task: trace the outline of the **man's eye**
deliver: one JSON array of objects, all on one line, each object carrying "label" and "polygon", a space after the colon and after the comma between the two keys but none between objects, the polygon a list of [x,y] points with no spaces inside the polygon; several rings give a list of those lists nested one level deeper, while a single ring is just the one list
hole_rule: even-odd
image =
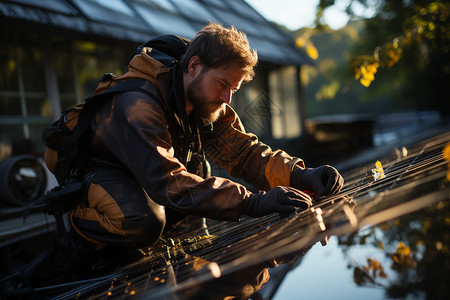
[{"label": "man's eye", "polygon": [[218,86],[219,84],[220,88],[225,88],[226,86],[226,84],[220,81],[218,81]]}]

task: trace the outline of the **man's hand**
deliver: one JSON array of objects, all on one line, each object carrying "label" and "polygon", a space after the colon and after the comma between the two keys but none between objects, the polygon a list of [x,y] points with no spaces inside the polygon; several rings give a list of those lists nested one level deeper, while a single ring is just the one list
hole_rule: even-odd
[{"label": "man's hand", "polygon": [[294,212],[296,207],[303,209],[308,209],[312,204],[312,199],[307,194],[293,188],[280,186],[267,191],[268,192],[262,191],[251,195],[246,210],[244,214],[253,217],[261,217],[274,212],[283,213],[289,213]]},{"label": "man's hand", "polygon": [[342,177],[336,169],[328,165],[324,165],[316,168],[308,168],[304,169],[298,168],[293,171],[291,175],[290,180],[291,186],[298,189],[303,191],[307,190],[315,192],[321,196],[327,195],[334,194],[340,191],[343,185],[344,181]]}]

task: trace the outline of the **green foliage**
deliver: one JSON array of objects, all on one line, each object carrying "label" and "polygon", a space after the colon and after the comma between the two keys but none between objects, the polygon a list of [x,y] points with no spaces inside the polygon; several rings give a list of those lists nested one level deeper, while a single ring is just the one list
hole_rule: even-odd
[{"label": "green foliage", "polygon": [[[408,103],[414,104],[415,108],[419,110],[439,109],[444,114],[449,114],[450,91],[448,85],[450,78],[450,61],[448,56],[450,41],[450,23],[449,17],[450,3],[442,1],[427,1],[419,0],[405,1],[383,0],[376,14],[366,21],[365,33],[355,48],[353,53],[355,60],[359,60],[362,65],[375,61],[385,70],[376,77],[381,81],[377,89],[387,89],[394,83],[393,95],[403,104]],[[353,74],[356,75],[357,69],[353,68]],[[384,80],[380,80],[382,74]]]},{"label": "green foliage", "polygon": [[[295,32],[294,36],[298,42],[299,38],[307,40],[317,48],[319,54],[315,62],[316,66],[302,66],[302,80],[305,85],[307,104],[307,118],[325,115],[342,114],[353,114],[376,113],[390,112],[399,110],[398,105],[393,97],[386,92],[369,95],[364,87],[354,80],[354,76],[349,70],[349,61],[354,57],[351,52],[353,47],[361,38],[362,33],[364,29],[364,21],[359,20],[351,22],[345,27],[335,31],[328,28],[317,29],[305,28]],[[370,78],[370,72],[374,72],[373,68],[367,65],[362,71],[364,75],[361,72],[361,80],[366,80]],[[360,64],[356,66],[360,69]],[[372,85],[376,85],[376,81]]]},{"label": "green foliage", "polygon": [[450,114],[450,61],[449,57],[450,45],[450,24],[449,19],[450,3],[443,1],[409,0],[411,1],[383,0],[375,2],[366,0],[350,0],[346,11],[352,19],[359,19],[353,9],[356,3],[366,7],[376,2],[376,13],[369,19],[350,22],[346,27],[336,31],[330,30],[323,22],[324,10],[335,4],[335,0],[321,0],[317,6],[316,28],[299,30],[295,34],[297,45],[316,58],[317,69],[305,67],[302,75],[306,86],[308,117],[333,114],[370,112],[375,114],[406,110],[438,110],[445,115]]}]

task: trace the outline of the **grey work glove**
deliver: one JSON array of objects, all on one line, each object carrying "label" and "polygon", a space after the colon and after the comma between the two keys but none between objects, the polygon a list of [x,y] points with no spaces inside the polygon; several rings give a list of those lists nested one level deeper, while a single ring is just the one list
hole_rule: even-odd
[{"label": "grey work glove", "polygon": [[245,212],[243,214],[253,217],[261,217],[274,212],[283,213],[289,213],[294,212],[296,207],[303,209],[308,209],[312,204],[312,199],[305,193],[290,187],[278,186],[266,192],[262,191],[251,195]]},{"label": "grey work glove", "polygon": [[304,191],[308,190],[316,193],[322,196],[334,194],[340,191],[343,185],[344,180],[337,170],[333,167],[328,165],[324,165],[316,168],[304,168],[306,169],[299,168],[295,169],[291,174],[290,180],[291,186],[300,190]]}]

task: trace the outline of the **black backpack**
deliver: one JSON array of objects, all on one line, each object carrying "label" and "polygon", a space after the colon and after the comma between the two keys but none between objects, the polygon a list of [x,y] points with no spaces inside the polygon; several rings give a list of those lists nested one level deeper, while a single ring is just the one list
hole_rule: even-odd
[{"label": "black backpack", "polygon": [[[128,91],[140,91],[149,95],[149,92],[142,86],[147,83],[145,79],[136,78],[123,81],[118,83],[111,88],[105,91],[89,97],[82,103],[75,105],[70,109],[63,112],[60,118],[45,129],[43,133],[43,138],[46,149],[44,155],[45,162],[50,171],[54,174],[60,185],[68,184],[77,180],[77,172],[85,160],[87,155],[86,147],[80,146],[80,139],[87,130],[98,109],[105,100],[110,98],[116,94]],[[140,53],[144,47],[152,47],[152,57],[168,67],[172,66],[179,60],[186,51],[190,41],[187,39],[172,35],[166,35],[151,40],[144,44],[138,47],[136,54]],[[106,73],[100,81],[100,85],[114,81],[114,75]],[[164,105],[158,101],[158,102],[166,112]]]}]

